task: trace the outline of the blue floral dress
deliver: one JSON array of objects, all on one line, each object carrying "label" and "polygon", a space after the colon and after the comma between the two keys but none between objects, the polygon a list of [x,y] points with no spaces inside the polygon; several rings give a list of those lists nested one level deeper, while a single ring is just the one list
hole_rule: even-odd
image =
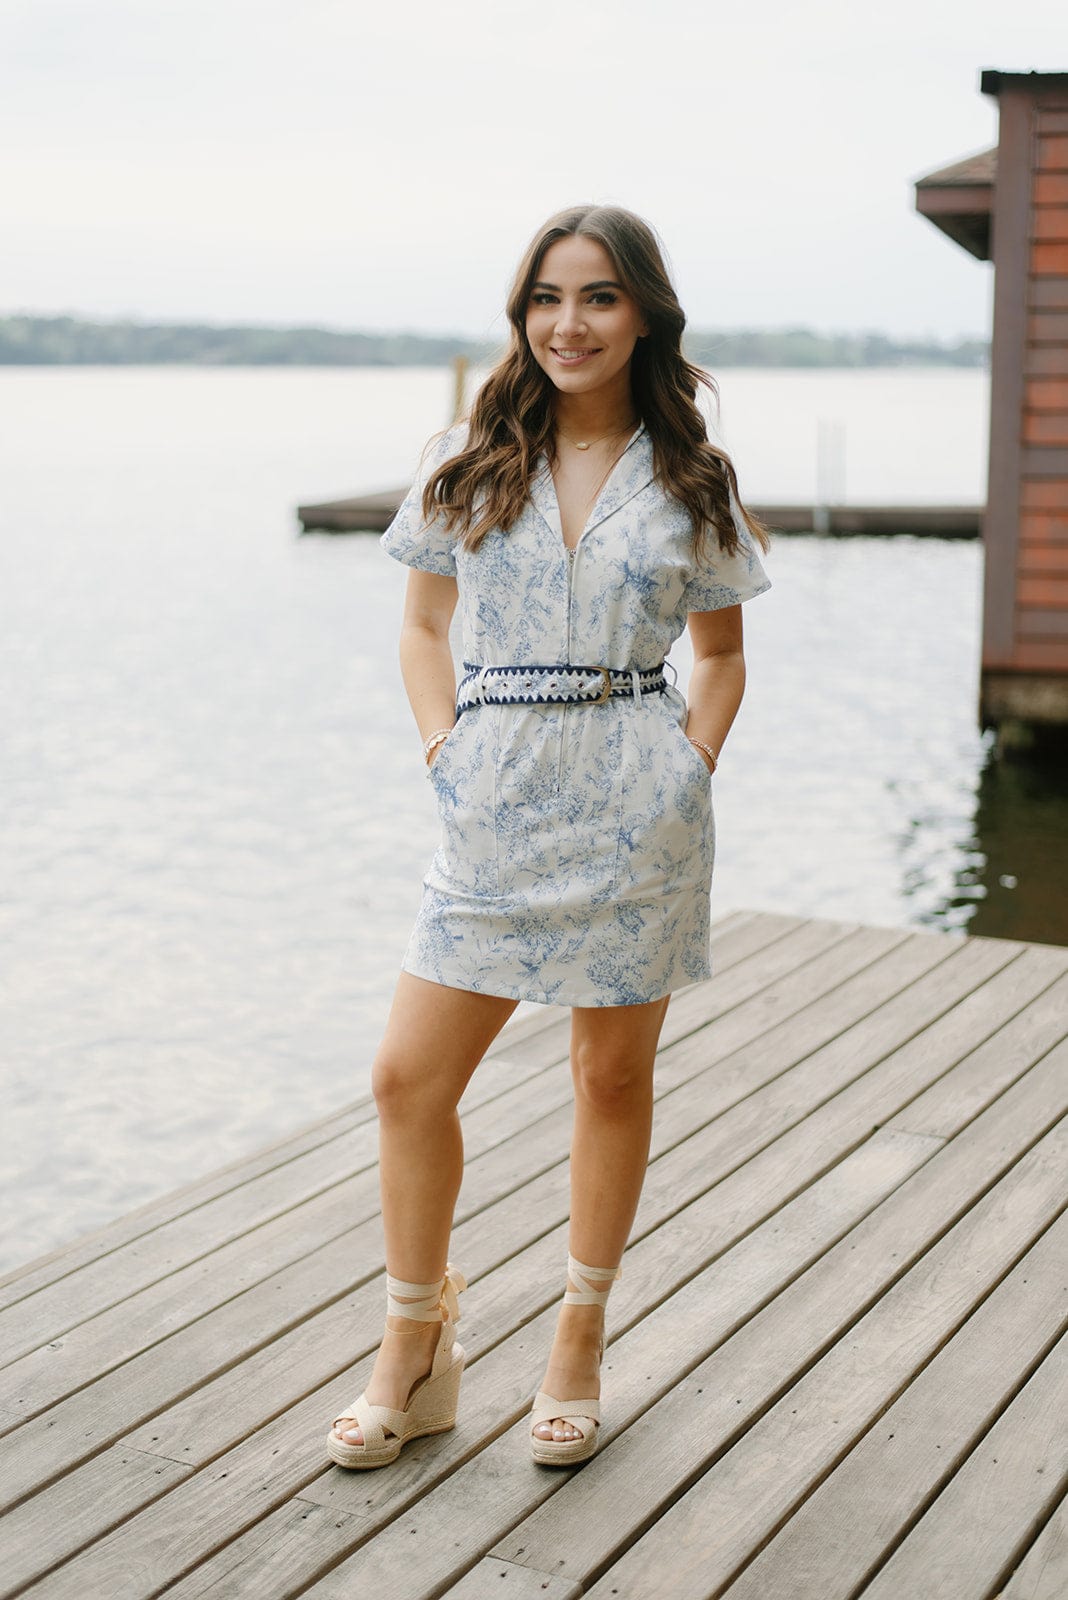
[{"label": "blue floral dress", "polygon": [[[663,692],[612,699],[601,705],[476,705],[463,713],[429,769],[443,828],[403,964],[407,972],[450,987],[536,1002],[589,1007],[643,1003],[710,975],[709,922],[715,831],[709,771],[683,732],[687,709],[681,693],[670,687]],[[525,510],[510,531],[491,531],[473,552],[421,516],[421,492],[431,470],[463,446],[465,425],[458,425],[426,453],[420,475],[381,541],[388,554],[409,566],[457,578],[465,662],[478,666],[535,663],[651,668],[662,662],[693,612],[719,609],[748,599],[771,587],[750,534],[735,506],[741,550],[727,558],[710,537],[710,558],[695,566],[690,515],[654,482],[652,439],[640,426],[602,489],[574,553],[565,547],[551,472],[542,459]]]}]

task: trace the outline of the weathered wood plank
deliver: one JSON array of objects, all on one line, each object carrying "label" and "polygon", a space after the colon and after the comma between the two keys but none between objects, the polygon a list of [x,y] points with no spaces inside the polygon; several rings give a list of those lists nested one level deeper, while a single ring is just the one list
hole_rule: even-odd
[{"label": "weathered wood plank", "polygon": [[1068,1499],[1062,1501],[996,1600],[1063,1600],[1068,1591]]},{"label": "weathered wood plank", "polygon": [[[1020,1012],[892,1119],[894,1127],[946,1137],[990,1103],[1039,1057],[1068,1037],[1068,978],[1061,977],[1025,1003]],[[1044,948],[1035,947],[1010,969],[1010,977],[1051,972],[1059,963],[1059,951],[1048,957]]]},{"label": "weathered wood plank", "polygon": [[[439,1593],[444,1580],[490,1553],[574,1579],[577,1570],[602,1570],[630,1531],[642,1526],[678,1493],[679,1461],[692,1471],[692,1459],[714,1456],[772,1403],[883,1286],[885,1273],[909,1262],[881,1260],[870,1247],[874,1219],[893,1218],[889,1236],[906,1257],[938,1209],[924,1179],[951,1153],[945,1149],[800,1278],[656,1403],[671,1375],[686,1370],[680,1350],[688,1352],[719,1323],[716,1272],[697,1278],[612,1346],[606,1386],[609,1408],[604,1425],[608,1445],[578,1478],[554,1474],[546,1486],[526,1460],[525,1419],[420,1499],[415,1515],[399,1517],[348,1562],[342,1562],[309,1590],[321,1600],[347,1595],[357,1575],[362,1585],[384,1580],[411,1541],[411,1526],[448,1526],[455,1534],[450,1548],[407,1563],[410,1600]],[[1030,1156],[976,1208],[970,1259],[982,1258],[982,1231],[994,1204],[1003,1206],[1049,1152]],[[589,1475],[599,1479],[612,1517],[566,1516],[566,1494]],[[917,1234],[903,1245],[899,1206],[906,1194],[912,1203],[923,1189],[926,1205],[919,1215],[906,1203]],[[657,1471],[650,1473],[645,1427],[657,1429]],[[978,1288],[972,1271],[965,1282],[952,1277],[961,1297]],[[551,1498],[562,1505],[533,1510],[517,1529],[523,1510]],[[628,1459],[621,1473],[612,1467],[629,1437]],[[526,1537],[540,1525],[545,1540],[535,1551]],[[658,1575],[642,1594],[659,1593]],[[572,1537],[575,1551],[560,1565]],[[600,1540],[601,1556],[589,1560]]]},{"label": "weathered wood plank", "polygon": [[[967,1600],[999,1588],[1062,1495],[1068,1454],[1068,1342],[1063,1338],[864,1591],[864,1600],[900,1600],[901,1595],[924,1594],[935,1600]],[[1015,1358],[1016,1352],[1003,1345],[990,1351],[987,1359]]]},{"label": "weathered wood plank", "polygon": [[[714,1554],[721,1583],[773,1528],[797,1491],[779,1459],[763,1484],[753,1474],[725,1517],[701,1500],[701,1512],[664,1511],[702,1473],[709,1493],[720,1480],[709,1473],[709,1465],[749,1427],[748,1439],[761,1439],[755,1421],[818,1359],[815,1382],[828,1399],[827,1424],[847,1430],[856,1406],[879,1409],[869,1379],[873,1373],[887,1395],[925,1360],[1048,1222],[1056,1186],[1054,1170],[1068,1148],[1068,1129],[1048,1135],[971,1208],[977,1190],[965,1158],[984,1143],[979,1131],[1004,1139],[1004,1119],[980,1119],[947,1146],[805,1275],[698,1367],[656,1407],[653,1428],[630,1429],[603,1449],[586,1491],[570,1482],[559,1503],[536,1514],[493,1548],[493,1553],[582,1580],[609,1567],[631,1595],[648,1593],[652,1571],[674,1549],[670,1564],[680,1589],[692,1570],[713,1590],[708,1564]],[[633,1553],[618,1559],[630,1540],[627,1529],[591,1519],[585,1497],[594,1485],[611,1502],[626,1503],[631,1527],[662,1518]],[[548,1552],[555,1544],[570,1552],[562,1567]],[[792,1403],[779,1411],[777,1420],[789,1430]],[[715,1529],[720,1545],[710,1552],[704,1529]],[[648,1337],[659,1319],[654,1313],[641,1327]],[[683,1547],[695,1553],[694,1569],[684,1564]]]},{"label": "weathered wood plank", "polygon": [[[817,1388],[805,1401],[805,1382],[782,1403],[791,1407],[788,1437],[778,1434],[788,1458],[783,1472],[819,1485],[783,1528],[729,1587],[730,1600],[795,1600],[798,1593],[843,1600],[857,1592],[956,1471],[961,1467],[1061,1333],[1068,1309],[1068,1217],[1054,1224],[842,1460],[849,1443],[836,1417],[833,1439],[826,1413],[814,1414],[828,1397]],[[906,1594],[946,1595],[950,1581],[959,1600],[984,1593],[999,1576],[1054,1492],[1068,1437],[1068,1364],[1063,1350],[1038,1369],[1044,1374],[1022,1411],[1040,1426],[1025,1446],[1028,1461],[1048,1476],[1041,1500],[1033,1476],[1026,1486],[1031,1499],[1021,1529],[1019,1501],[989,1508],[1001,1521],[1001,1539],[1005,1540],[1005,1513],[1009,1506],[1009,1547],[984,1541],[982,1528],[965,1515],[965,1502],[975,1515],[983,1497],[948,1493],[959,1514],[957,1521],[935,1518],[936,1536],[919,1539],[908,1566],[915,1582],[875,1580],[885,1599]],[[998,1499],[1012,1480],[1004,1461],[993,1469]],[[1047,1408],[1061,1400],[1058,1422],[1036,1410],[1036,1395]],[[883,1370],[861,1380],[885,1390],[888,1376]],[[1020,1459],[1020,1439],[1014,1452],[1004,1431],[1009,1464]],[[739,1458],[750,1452],[752,1436],[736,1447]],[[743,1482],[765,1455],[739,1471]]]},{"label": "weathered wood plank", "polygon": [[[498,1432],[526,1412],[547,1353],[558,1300],[559,1271],[545,1284],[553,1299],[538,1317],[475,1361],[466,1377],[461,1422],[453,1434],[409,1447],[389,1473],[361,1475],[321,1470],[323,1421],[338,1395],[319,1394],[268,1426],[249,1445],[228,1454],[184,1488],[197,1502],[152,1509],[80,1558],[70,1571],[99,1582],[119,1600],[128,1592],[110,1587],[122,1578],[125,1561],[114,1557],[122,1547],[138,1565],[150,1560],[154,1579],[170,1571],[174,1558],[166,1533],[177,1515],[210,1556],[199,1508],[202,1495],[207,1516],[219,1490],[219,1474],[227,1472],[230,1505],[229,1535],[258,1517],[266,1481],[291,1493],[313,1478],[306,1492],[360,1521],[360,1542],[424,1495],[429,1481],[462,1466]],[[796,1208],[789,1228],[772,1223],[745,1236],[711,1312],[711,1324],[734,1323],[775,1292],[775,1286],[794,1277],[803,1262],[818,1258],[828,1244],[930,1153],[932,1141],[886,1136],[844,1170],[831,1175]],[[493,1482],[503,1473],[510,1493],[550,1492],[553,1475],[537,1474],[522,1440],[502,1453],[493,1444]],[[403,1564],[375,1575],[376,1594],[409,1600],[408,1575]],[[708,1339],[706,1318],[691,1311],[677,1323],[688,1344]],[[242,1568],[243,1581],[268,1582],[253,1548]],[[522,1260],[511,1268],[519,1289],[538,1281]],[[200,1592],[192,1574],[182,1586],[182,1596]],[[416,1512],[418,1527],[438,1526]],[[214,1565],[205,1568],[204,1583],[214,1582]],[[369,1559],[375,1545],[361,1549],[360,1561]],[[318,1553],[310,1546],[307,1555],[314,1568]],[[651,1240],[644,1252],[652,1258],[657,1244]],[[426,1551],[425,1560],[437,1560],[440,1552]],[[562,1235],[553,1254],[561,1260]],[[473,1499],[464,1516],[479,1504]],[[269,1568],[274,1553],[265,1551]]]},{"label": "weathered wood plank", "polygon": [[503,1595],[506,1600],[580,1600],[583,1592],[579,1585],[545,1573],[541,1573],[490,1557],[483,1560],[456,1584],[446,1591],[451,1600],[489,1600],[490,1596]]},{"label": "weathered wood plank", "polygon": [[49,1495],[36,1497],[5,1513],[3,1521],[3,1558],[0,1564],[0,1594],[11,1594],[66,1560],[72,1554],[162,1496],[177,1483],[188,1477],[192,1469],[133,1449],[124,1442],[100,1455],[80,1473],[60,1480]]},{"label": "weathered wood plank", "polygon": [[[991,1164],[1004,1171],[1003,1118],[981,1118],[959,1140],[957,1149],[938,1156],[938,1162],[950,1162],[933,1183],[924,1170],[872,1216],[882,1220],[845,1249],[841,1246],[810,1272],[803,1295],[810,1298],[819,1282],[826,1299],[807,1310],[807,1325],[814,1340],[843,1313],[843,1297],[851,1293],[849,1278],[867,1268],[869,1274],[855,1290],[861,1302],[878,1288],[879,1272],[899,1268],[903,1225],[916,1230],[916,1248],[923,1248],[945,1223],[947,1172],[962,1185],[955,1204],[958,1212],[990,1182]],[[654,1396],[648,1374],[692,1366],[694,1333],[707,1334],[710,1348],[734,1328],[732,1297],[718,1274],[729,1274],[735,1253],[731,1250],[706,1281],[694,1280],[644,1319],[635,1331],[611,1346],[609,1392],[618,1427],[645,1411]],[[518,1441],[491,1446],[484,1467],[473,1461],[456,1489],[443,1484],[440,1511],[447,1515],[470,1492],[470,1507],[485,1499],[493,1507],[507,1482],[509,1513],[516,1514],[515,1495],[529,1485],[529,1477],[513,1486],[513,1453],[524,1450],[521,1426]],[[761,1317],[741,1347],[738,1363],[743,1390],[753,1390],[753,1374],[781,1373],[784,1387],[791,1363],[783,1364],[777,1344],[766,1347],[766,1317]],[[1036,1082],[1014,1093],[1015,1106],[1006,1111],[1016,1139],[1033,1126],[1033,1117],[1046,1126],[1048,1084]],[[649,1277],[658,1297],[665,1287],[657,1281],[656,1265],[665,1235],[664,1229],[639,1246],[635,1275]],[[349,1507],[349,1487],[335,1473],[304,1495],[330,1490],[332,1504]],[[676,1221],[691,1239],[703,1237],[682,1213]],[[633,1374],[633,1391],[620,1393],[628,1370]],[[625,1291],[633,1280],[631,1267],[615,1294]],[[897,1250],[896,1264],[874,1264]],[[905,1208],[905,1220],[894,1209],[900,1200]],[[624,1358],[628,1349],[633,1350],[633,1367]],[[679,1355],[679,1332],[687,1342]]]},{"label": "weathered wood plank", "polygon": [[[782,1078],[781,1092],[771,1101],[754,1101],[733,1120],[740,1161],[906,1044],[949,1012],[1005,963],[1006,952],[974,940],[931,970],[924,971],[930,952],[927,942],[910,942],[840,986],[819,1006],[809,1007],[743,1045],[720,1056],[716,1044],[733,1042],[730,1028],[706,1030],[713,1062],[700,1073],[708,1095],[708,1118],[736,1103],[740,1106],[756,1090]],[[652,1147],[656,1153],[693,1133],[693,1114],[687,1097],[665,1092],[657,1104]],[[690,1068],[693,1060],[689,1040],[675,1050],[666,1052],[656,1078],[661,1089],[672,1089],[681,1059]],[[739,1135],[748,1122],[750,1137]],[[956,1057],[950,1056],[942,1065],[948,1068]]]}]

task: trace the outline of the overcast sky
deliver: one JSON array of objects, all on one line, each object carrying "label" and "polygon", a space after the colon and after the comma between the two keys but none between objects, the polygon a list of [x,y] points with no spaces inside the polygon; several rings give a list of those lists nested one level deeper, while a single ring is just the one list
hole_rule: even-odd
[{"label": "overcast sky", "polygon": [[641,211],[663,236],[690,323],[699,327],[786,326],[958,337],[988,332],[991,272],[914,214],[912,185],[917,176],[996,142],[997,104],[978,91],[980,68],[1068,70],[1068,24],[1063,0],[900,0],[872,7],[861,0],[526,0],[0,0],[0,311],[64,312],[170,320],[306,322],[336,326],[501,335],[500,309],[517,256],[536,226],[557,207],[589,198]]}]

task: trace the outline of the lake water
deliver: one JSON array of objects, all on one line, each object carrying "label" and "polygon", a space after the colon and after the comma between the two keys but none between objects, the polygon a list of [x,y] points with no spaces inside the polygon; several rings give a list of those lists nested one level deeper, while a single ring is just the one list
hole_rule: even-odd
[{"label": "lake water", "polygon": [[[446,421],[451,377],[437,370],[0,369],[0,644],[3,734],[0,919],[5,1131],[0,1265],[13,1265],[361,1094],[436,836],[433,800],[395,662],[404,573],[368,537],[298,537],[294,505],[406,482],[422,442]],[[714,784],[719,839],[713,905],[1066,940],[1063,885],[1049,867],[1065,825],[1064,802],[1040,776],[995,772],[975,722],[982,550],[976,541],[780,538],[766,561],[774,588],[745,607],[749,688]],[[812,499],[819,423],[844,428],[845,496],[855,501],[982,501],[987,378],[977,371],[816,373],[739,371],[722,373],[722,432],[736,458],[744,495],[757,502]]]}]

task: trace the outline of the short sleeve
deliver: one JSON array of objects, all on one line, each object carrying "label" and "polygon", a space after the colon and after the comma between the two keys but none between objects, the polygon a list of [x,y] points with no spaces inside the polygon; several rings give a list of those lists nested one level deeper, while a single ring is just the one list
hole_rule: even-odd
[{"label": "short sleeve", "polygon": [[443,515],[436,516],[429,524],[424,520],[422,505],[423,490],[431,475],[443,462],[463,448],[466,437],[466,425],[455,426],[433,440],[424,449],[415,481],[379,542],[387,554],[405,565],[445,576],[456,576],[456,564],[454,554],[455,534],[446,532]]},{"label": "short sleeve", "polygon": [[731,556],[723,552],[713,538],[709,539],[709,551],[687,584],[684,593],[685,608],[688,613],[721,609],[750,599],[770,588],[771,584],[759,556],[756,543],[742,515],[736,499],[732,492],[730,499],[732,515],[739,542],[739,549]]}]

